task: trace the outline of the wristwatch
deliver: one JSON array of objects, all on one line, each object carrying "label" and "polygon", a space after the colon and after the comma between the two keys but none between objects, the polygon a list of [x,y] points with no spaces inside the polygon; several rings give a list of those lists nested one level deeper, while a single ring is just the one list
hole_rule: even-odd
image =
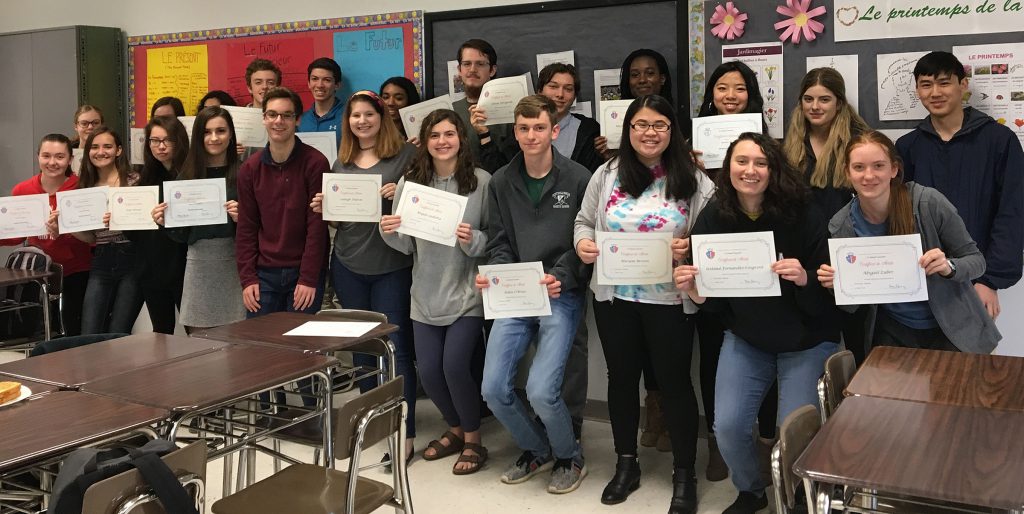
[{"label": "wristwatch", "polygon": [[951,273],[947,276],[943,278],[951,278],[955,276],[957,272],[957,267],[953,260],[947,260],[947,264],[948,264],[951,271]]}]

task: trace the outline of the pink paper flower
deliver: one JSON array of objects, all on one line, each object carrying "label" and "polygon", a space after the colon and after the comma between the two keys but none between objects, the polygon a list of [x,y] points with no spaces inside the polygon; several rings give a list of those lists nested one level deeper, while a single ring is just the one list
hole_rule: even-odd
[{"label": "pink paper flower", "polygon": [[745,21],[749,18],[746,13],[742,13],[734,6],[733,2],[729,1],[724,8],[720,5],[716,6],[715,11],[709,22],[714,26],[711,31],[712,34],[721,39],[733,40],[742,36],[744,32]]},{"label": "pink paper flower", "polygon": [[800,44],[801,34],[808,41],[816,40],[816,35],[824,30],[824,25],[812,18],[824,15],[827,9],[822,5],[809,10],[811,0],[786,0],[786,5],[777,7],[777,13],[790,17],[773,25],[777,31],[785,28],[779,39],[784,42],[788,39],[794,44]]}]

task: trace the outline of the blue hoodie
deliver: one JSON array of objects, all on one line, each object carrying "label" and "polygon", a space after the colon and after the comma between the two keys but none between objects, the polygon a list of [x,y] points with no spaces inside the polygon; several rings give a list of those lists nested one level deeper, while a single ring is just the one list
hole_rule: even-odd
[{"label": "blue hoodie", "polygon": [[946,196],[956,208],[972,238],[986,258],[986,272],[976,281],[994,289],[1007,289],[1019,281],[1024,267],[1024,151],[1019,140],[1011,130],[980,111],[967,106],[961,129],[948,141],[942,141],[932,125],[930,116],[924,119],[915,130],[898,139],[896,147],[904,163],[906,180],[937,189]]}]

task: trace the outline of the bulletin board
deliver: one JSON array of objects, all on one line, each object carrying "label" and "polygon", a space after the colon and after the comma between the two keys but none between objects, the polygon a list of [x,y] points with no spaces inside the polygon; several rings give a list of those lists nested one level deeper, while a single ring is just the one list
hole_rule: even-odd
[{"label": "bulletin board", "polygon": [[245,67],[256,57],[272,60],[282,70],[282,85],[298,93],[307,109],[313,102],[307,83],[307,65],[318,57],[333,57],[341,66],[344,81],[338,96],[346,99],[352,92],[364,89],[376,90],[387,77],[404,75],[423,89],[423,64],[422,10],[384,14],[280,23],[242,27],[129,37],[129,79],[130,127],[144,127],[148,120],[149,108],[157,98],[174,95],[182,100],[187,115],[194,115],[199,100],[210,90],[223,90],[229,93],[240,106],[252,102],[245,80]]}]

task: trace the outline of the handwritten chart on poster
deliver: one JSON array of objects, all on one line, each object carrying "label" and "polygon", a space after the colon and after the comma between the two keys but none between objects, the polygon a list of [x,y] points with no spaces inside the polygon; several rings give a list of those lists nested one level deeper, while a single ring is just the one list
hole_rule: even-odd
[{"label": "handwritten chart on poster", "polygon": [[993,117],[998,122],[1012,129],[1024,146],[1024,43],[978,45],[968,46],[953,46],[953,52],[964,65],[965,71],[969,79],[969,91],[966,101],[970,105]]},{"label": "handwritten chart on poster", "polygon": [[877,92],[879,115],[879,121],[908,120],[919,120],[928,116],[928,111],[921,103],[916,92],[913,70],[917,61],[928,52],[911,52],[907,53],[880,54],[876,56],[877,66]]},{"label": "handwritten chart on poster", "polygon": [[195,31],[128,37],[129,65],[130,127],[143,127],[148,119],[149,108],[156,99],[163,96],[174,96],[182,99],[187,115],[194,115],[200,98],[211,90],[224,90],[241,106],[252,102],[245,78],[245,68],[255,58],[269,59],[282,70],[282,85],[296,91],[307,109],[313,102],[307,83],[307,65],[318,57],[333,57],[339,60],[344,76],[342,97],[357,89],[377,89],[385,78],[404,75],[423,89],[423,11],[403,12]]},{"label": "handwritten chart on poster", "polygon": [[196,105],[209,89],[207,45],[188,45],[165,48],[153,48],[146,51],[148,64],[146,79],[147,84],[146,105],[151,106],[160,97],[171,96],[180,98],[185,105]]}]

